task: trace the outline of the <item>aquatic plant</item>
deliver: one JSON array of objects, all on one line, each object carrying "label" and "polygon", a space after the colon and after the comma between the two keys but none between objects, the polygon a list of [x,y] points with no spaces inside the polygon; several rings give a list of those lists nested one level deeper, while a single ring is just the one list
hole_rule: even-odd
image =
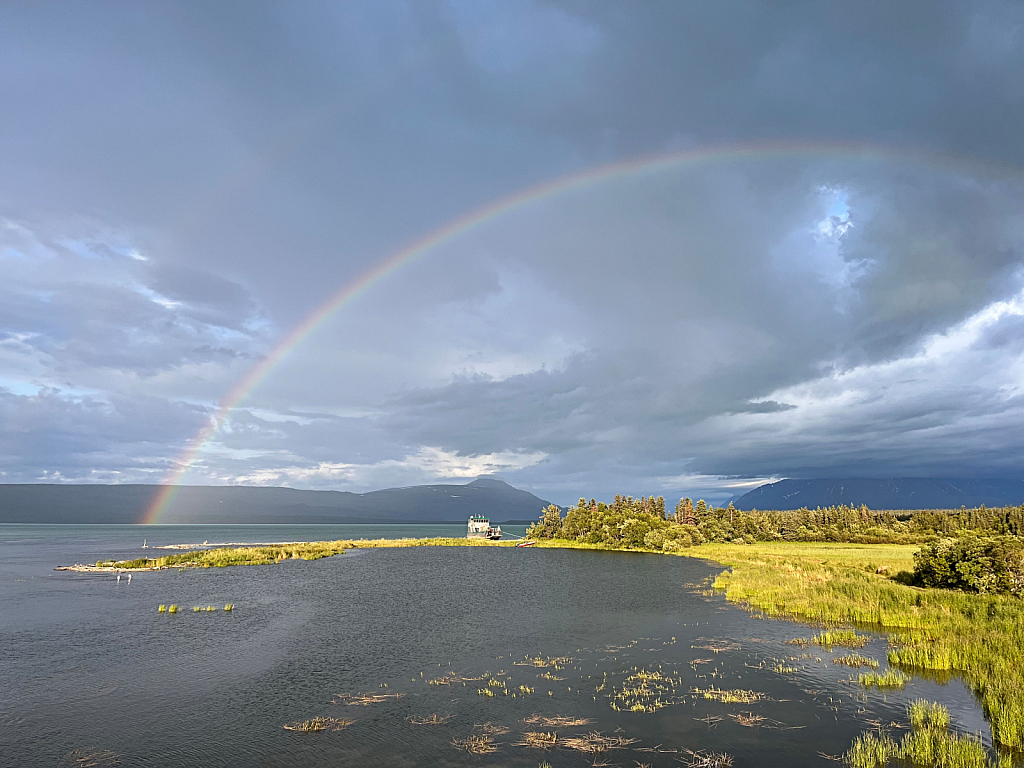
[{"label": "aquatic plant", "polygon": [[[617,711],[624,711],[651,713],[679,702],[679,698],[675,694],[676,688],[682,685],[682,681],[678,677],[666,676],[659,671],[634,668],[633,672],[625,677],[619,685],[614,687],[611,694],[610,706]],[[603,683],[598,690],[604,688]]]},{"label": "aquatic plant", "polygon": [[858,683],[865,688],[874,688],[880,690],[902,690],[910,678],[902,672],[893,668],[889,668],[885,672],[881,673],[872,672],[859,674]]},{"label": "aquatic plant", "polygon": [[304,721],[285,724],[283,728],[287,730],[306,732],[333,731],[342,730],[348,727],[354,721],[320,716]]},{"label": "aquatic plant", "polygon": [[751,703],[762,700],[766,698],[765,694],[760,692],[741,689],[723,690],[712,687],[707,689],[693,688],[690,692],[695,695],[700,696],[706,699],[718,701],[724,703]]},{"label": "aquatic plant", "polygon": [[517,666],[530,666],[542,668],[549,667],[558,670],[571,665],[574,660],[572,657],[549,657],[539,656],[533,657],[527,656],[521,661],[512,662]]},{"label": "aquatic plant", "polygon": [[733,757],[725,752],[699,751],[693,751],[688,749],[683,751],[686,755],[684,762],[691,768],[727,768],[732,765]]},{"label": "aquatic plant", "polygon": [[837,630],[827,630],[818,634],[813,638],[813,642],[827,650],[831,650],[835,646],[844,647],[854,649],[861,648],[865,646],[868,640],[867,636],[859,635],[853,630],[843,629]]},{"label": "aquatic plant", "polygon": [[912,729],[899,743],[882,731],[865,733],[855,739],[851,747],[843,757],[843,761],[852,768],[882,768],[896,762],[936,768],[1010,768],[1013,759],[1007,754],[1000,755],[993,761],[979,738],[958,734],[949,730],[949,711],[940,704],[920,699],[907,705],[907,713]]},{"label": "aquatic plant", "polygon": [[536,713],[534,713],[523,719],[524,723],[532,725],[540,725],[544,727],[564,728],[565,727],[578,727],[594,723],[593,719],[567,716],[546,716]]},{"label": "aquatic plant", "polygon": [[406,719],[411,723],[417,725],[439,725],[447,722],[454,716],[450,714],[446,715],[440,715],[437,713],[432,713],[431,715],[424,717],[419,717],[411,716]]},{"label": "aquatic plant", "polygon": [[335,694],[332,703],[353,706],[369,706],[373,704],[380,703],[392,699],[397,699],[402,697],[406,694],[401,693],[387,694],[377,694],[360,693],[356,694]]},{"label": "aquatic plant", "polygon": [[548,749],[556,746],[558,739],[557,733],[551,732],[528,731],[523,733],[521,741],[516,743],[515,746],[523,746],[531,748]]},{"label": "aquatic plant", "polygon": [[474,734],[464,739],[456,739],[452,741],[452,745],[458,749],[466,751],[473,754],[486,754],[496,752],[498,747],[494,745],[494,739],[487,735]]},{"label": "aquatic plant", "polygon": [[929,702],[924,699],[917,699],[907,704],[907,716],[913,729],[931,728],[946,729],[950,726],[950,714],[947,708],[939,703]]},{"label": "aquatic plant", "polygon": [[856,668],[869,667],[876,670],[880,665],[877,660],[854,653],[847,655],[833,658],[831,663],[838,664]]},{"label": "aquatic plant", "polygon": [[562,745],[570,749],[589,754],[597,754],[614,749],[623,749],[638,740],[620,736],[605,736],[599,732],[592,732],[578,737],[562,738]]}]

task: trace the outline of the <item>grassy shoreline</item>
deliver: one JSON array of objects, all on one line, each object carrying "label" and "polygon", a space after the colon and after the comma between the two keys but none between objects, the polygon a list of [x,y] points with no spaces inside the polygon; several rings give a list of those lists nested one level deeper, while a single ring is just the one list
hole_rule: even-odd
[{"label": "grassy shoreline", "polygon": [[[915,545],[766,542],[754,544],[706,544],[667,554],[703,559],[729,567],[714,582],[729,600],[772,617],[795,619],[827,626],[854,625],[885,633],[890,639],[889,664],[899,670],[959,675],[978,697],[997,744],[1018,750],[1024,749],[1024,602],[1020,598],[911,587],[892,581],[885,575],[912,568]],[[457,538],[349,540],[268,547],[206,550],[127,562],[101,561],[92,569],[131,570],[275,563],[287,559],[315,559],[343,553],[347,549],[431,546],[513,546],[517,543]],[[541,539],[534,546],[544,548],[651,552],[643,549],[630,550],[574,541]]]}]

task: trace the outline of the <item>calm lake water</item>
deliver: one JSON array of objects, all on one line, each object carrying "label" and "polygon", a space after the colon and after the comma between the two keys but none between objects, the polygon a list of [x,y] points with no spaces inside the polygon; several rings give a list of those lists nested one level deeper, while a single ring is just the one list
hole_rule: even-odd
[{"label": "calm lake water", "polygon": [[[559,739],[595,732],[636,741],[599,756],[616,765],[678,766],[688,750],[729,752],[736,766],[824,765],[874,722],[905,722],[904,704],[920,696],[945,702],[961,731],[989,733],[972,697],[957,680],[944,685],[916,678],[900,693],[864,692],[847,681],[857,673],[830,661],[835,654],[785,643],[814,631],[803,624],[754,618],[707,589],[705,581],[722,567],[688,558],[626,553],[493,548],[424,548],[361,550],[318,561],[285,561],[281,565],[135,574],[130,585],[111,576],[55,572],[56,565],[142,555],[141,543],[246,542],[465,534],[462,526],[0,526],[0,766],[108,766],[539,766],[590,766],[595,757],[562,746],[544,750],[518,745],[526,731],[557,732]],[[283,725],[317,716],[352,720],[344,731],[312,733],[284,730]],[[752,690],[760,700],[734,705],[706,699],[695,689]],[[477,756],[452,745],[473,735],[490,736],[496,751]],[[533,715],[587,718],[586,725],[560,728],[525,722]],[[885,662],[885,641],[875,638],[861,652]],[[358,694],[391,695],[368,706],[349,703]],[[160,603],[183,606],[176,616],[156,612]],[[445,722],[431,726],[410,722],[434,714]],[[192,606],[219,607],[219,611],[194,613]]]}]

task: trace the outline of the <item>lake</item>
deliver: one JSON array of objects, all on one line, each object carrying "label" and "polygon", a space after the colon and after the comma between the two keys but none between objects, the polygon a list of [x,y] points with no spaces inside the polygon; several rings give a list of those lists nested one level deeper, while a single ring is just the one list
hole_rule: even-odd
[{"label": "lake", "polygon": [[[695,753],[727,752],[736,766],[824,765],[823,755],[840,755],[871,723],[905,722],[905,702],[922,696],[945,703],[961,731],[989,733],[971,695],[956,679],[947,684],[916,678],[900,693],[866,692],[848,682],[857,672],[830,661],[845,652],[793,646],[786,641],[814,634],[805,624],[755,618],[707,588],[721,566],[695,559],[649,554],[522,548],[414,548],[359,550],[317,561],[285,561],[278,565],[138,573],[118,583],[113,575],[54,572],[54,566],[155,553],[140,545],[211,541],[255,542],[386,537],[464,535],[464,524],[372,526],[0,526],[0,764],[14,766],[539,766],[588,766],[602,760],[615,765],[679,766]],[[283,726],[321,716],[352,722],[339,731],[304,733]],[[565,741],[595,732],[624,742],[600,754],[578,751],[586,742]],[[554,749],[523,746],[527,732],[558,734]],[[886,641],[875,637],[859,652],[885,662]],[[473,737],[492,753],[472,754],[452,744]],[[742,703],[719,702],[720,691],[744,691]],[[182,606],[177,615],[157,612],[159,603]],[[552,724],[552,717],[574,718],[579,725]]]}]

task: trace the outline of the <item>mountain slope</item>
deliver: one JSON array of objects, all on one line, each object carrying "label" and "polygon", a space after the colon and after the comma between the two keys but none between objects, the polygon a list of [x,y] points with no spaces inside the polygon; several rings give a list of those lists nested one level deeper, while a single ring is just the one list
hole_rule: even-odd
[{"label": "mountain slope", "polygon": [[[229,486],[182,486],[160,523],[299,523],[464,521],[472,514],[483,514],[498,522],[509,520],[536,520],[548,502],[493,478],[481,478],[465,485],[429,485],[387,489],[360,494],[335,491],[314,491],[275,487]],[[0,484],[0,522],[51,523],[140,523],[162,485],[28,485]]]},{"label": "mountain slope", "polygon": [[842,504],[857,506],[862,504],[876,510],[951,509],[984,505],[990,507],[1024,504],[1024,480],[1006,480],[931,479],[927,478],[860,479],[785,480],[762,486],[741,496],[733,505],[739,509],[785,510],[824,507]]}]

